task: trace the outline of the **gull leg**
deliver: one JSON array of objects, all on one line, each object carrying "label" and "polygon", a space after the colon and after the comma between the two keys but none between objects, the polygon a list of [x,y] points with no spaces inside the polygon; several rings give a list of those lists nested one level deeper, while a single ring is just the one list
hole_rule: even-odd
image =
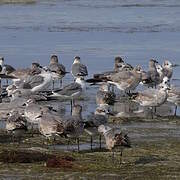
[{"label": "gull leg", "polygon": [[151,107],[151,114],[152,120],[154,116],[153,115],[153,107]]},{"label": "gull leg", "polygon": [[62,82],[63,84],[62,79],[60,79],[59,83],[60,81],[60,88],[62,88]]},{"label": "gull leg", "polygon": [[79,142],[79,138],[77,138],[78,151],[79,153],[80,149]]},{"label": "gull leg", "polygon": [[112,150],[112,161],[114,164],[115,157],[114,150]]},{"label": "gull leg", "polygon": [[53,85],[52,89],[54,90],[55,84],[54,80],[52,81]]},{"label": "gull leg", "polygon": [[114,86],[112,84],[112,91],[114,94],[115,89],[114,91]]},{"label": "gull leg", "polygon": [[73,103],[73,99],[71,99],[71,105],[70,103],[71,109],[71,114],[72,116],[72,111]]},{"label": "gull leg", "polygon": [[93,137],[91,135],[91,152],[93,150],[92,146],[93,142]]},{"label": "gull leg", "polygon": [[176,104],[175,109],[174,115],[176,118],[177,114],[177,106]]},{"label": "gull leg", "polygon": [[102,148],[101,145],[101,134],[99,137],[99,144],[100,142],[99,146],[100,150]]},{"label": "gull leg", "polygon": [[121,147],[120,158],[120,164],[122,164],[122,159],[123,153],[123,149]]}]

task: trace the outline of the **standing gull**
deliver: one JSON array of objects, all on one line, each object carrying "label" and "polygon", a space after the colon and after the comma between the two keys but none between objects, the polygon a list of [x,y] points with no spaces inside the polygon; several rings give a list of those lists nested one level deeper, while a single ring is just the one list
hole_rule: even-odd
[{"label": "standing gull", "polygon": [[106,104],[113,105],[115,101],[116,96],[115,93],[112,92],[108,89],[110,89],[110,85],[107,83],[102,83],[104,84],[100,85],[100,87],[96,95],[96,102],[98,105],[101,104]]},{"label": "standing gull", "polygon": [[9,114],[9,116],[6,122],[6,130],[9,132],[13,133],[13,137],[17,137],[19,138],[19,142],[21,137],[27,130],[27,128],[26,119],[23,117],[22,116],[18,111],[14,110],[12,110]]},{"label": "standing gull", "polygon": [[155,86],[155,88],[158,83],[159,85],[159,73],[157,71],[156,65],[158,62],[156,60],[152,59],[149,61],[149,69],[147,73],[142,76],[142,80],[143,84],[147,84],[147,85],[152,87]]},{"label": "standing gull", "polygon": [[62,85],[62,78],[69,72],[66,72],[66,69],[64,65],[60,64],[58,60],[58,56],[56,55],[52,55],[50,61],[49,67],[48,67],[51,72],[52,72],[53,78],[53,90],[54,88],[54,81],[57,79],[61,80],[60,81],[60,85]]},{"label": "standing gull", "polygon": [[138,103],[142,106],[145,107],[149,107],[153,109],[154,106],[155,108],[159,106],[160,106],[166,102],[168,96],[167,92],[169,88],[169,86],[165,84],[160,84],[158,88],[159,89],[148,89],[141,92],[134,93],[131,98],[133,101]]},{"label": "standing gull", "polygon": [[79,56],[76,56],[74,59],[74,60],[71,71],[72,74],[75,79],[79,77],[83,77],[84,79],[85,76],[89,76],[88,75],[87,67],[83,64],[81,64],[81,61]]},{"label": "standing gull", "polygon": [[77,77],[75,81],[76,82],[71,83],[67,85],[62,89],[57,91],[54,91],[52,95],[50,95],[50,98],[70,98],[71,100],[71,111],[72,109],[72,105],[74,104],[74,100],[77,98],[85,91],[86,87],[85,82],[83,78],[84,77]]},{"label": "standing gull", "polygon": [[82,106],[78,105],[74,105],[73,109],[72,110],[72,116],[65,118],[64,119],[64,125],[65,133],[67,136],[67,137],[71,138],[75,138],[77,141],[78,147],[78,151],[80,150],[79,145],[79,138],[82,134],[84,130],[84,123],[82,117]]},{"label": "standing gull", "polygon": [[180,104],[180,87],[171,86],[170,90],[168,92],[168,96],[167,101],[175,105],[174,117],[175,115],[176,117],[177,112],[177,108]]},{"label": "standing gull", "polygon": [[110,149],[108,150],[113,151],[113,160],[114,158],[114,149],[120,148],[121,150],[121,163],[122,161],[122,157],[123,147],[131,147],[131,145],[129,137],[128,138],[127,134],[125,134],[118,128],[112,128],[106,125],[101,125],[100,127],[99,125],[98,131],[104,135],[107,149]]},{"label": "standing gull", "polygon": [[92,151],[93,137],[93,136],[100,135],[99,137],[100,145],[100,149],[101,147],[101,134],[99,134],[98,129],[99,126],[105,124],[107,124],[109,115],[111,115],[111,112],[109,110],[109,106],[106,104],[101,104],[101,105],[97,107],[94,113],[94,114],[88,116],[84,122],[85,123],[85,127],[84,128],[85,132],[91,136],[91,149]]}]

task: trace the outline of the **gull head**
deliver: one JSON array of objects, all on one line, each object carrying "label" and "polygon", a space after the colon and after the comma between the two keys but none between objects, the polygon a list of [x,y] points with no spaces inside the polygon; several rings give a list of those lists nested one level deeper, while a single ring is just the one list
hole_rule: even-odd
[{"label": "gull head", "polygon": [[57,64],[58,62],[58,56],[54,54],[53,54],[50,59],[50,64]]},{"label": "gull head", "polygon": [[80,57],[79,56],[75,56],[74,59],[74,60],[73,64],[77,63],[81,63]]},{"label": "gull head", "polygon": [[173,67],[173,65],[170,61],[166,60],[163,62],[163,68],[167,68],[168,69]]}]

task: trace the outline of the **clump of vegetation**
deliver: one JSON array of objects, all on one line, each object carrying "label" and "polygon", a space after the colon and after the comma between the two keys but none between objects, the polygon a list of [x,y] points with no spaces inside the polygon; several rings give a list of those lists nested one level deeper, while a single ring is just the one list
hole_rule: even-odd
[{"label": "clump of vegetation", "polygon": [[51,158],[47,160],[46,165],[46,167],[51,168],[64,168],[62,169],[68,168],[72,168],[73,166],[73,161],[75,161],[75,159],[69,156],[61,157],[56,156],[56,157]]},{"label": "clump of vegetation", "polygon": [[50,158],[55,157],[52,155],[40,152],[29,151],[17,150],[3,150],[0,154],[0,162],[7,163],[32,163],[37,162],[46,161]]}]

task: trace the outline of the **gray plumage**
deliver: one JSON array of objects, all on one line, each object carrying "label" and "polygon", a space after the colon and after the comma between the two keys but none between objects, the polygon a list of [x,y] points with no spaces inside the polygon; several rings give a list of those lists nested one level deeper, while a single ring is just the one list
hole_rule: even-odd
[{"label": "gray plumage", "polygon": [[74,77],[75,78],[80,77],[84,77],[88,75],[87,67],[83,64],[81,64],[80,59],[79,55],[78,57],[77,55],[74,59],[74,62],[72,66],[71,72]]}]

